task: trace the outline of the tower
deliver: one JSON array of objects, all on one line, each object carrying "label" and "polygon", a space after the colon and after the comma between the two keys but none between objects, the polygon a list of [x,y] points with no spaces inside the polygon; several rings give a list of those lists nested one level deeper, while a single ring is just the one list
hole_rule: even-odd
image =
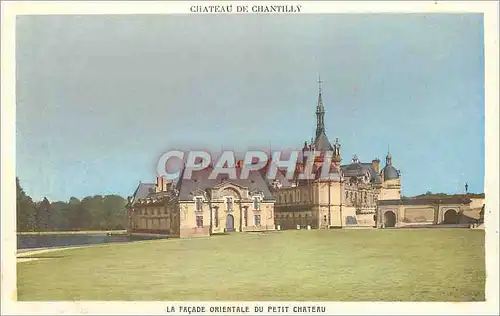
[{"label": "tower", "polygon": [[386,165],[383,169],[381,173],[383,177],[383,180],[381,192],[379,200],[397,200],[401,198],[401,191],[400,172],[393,166],[392,161],[392,156],[388,150],[386,157]]},{"label": "tower", "polygon": [[325,133],[324,122],[324,118],[325,112],[322,99],[322,85],[321,87],[322,82],[320,76],[318,80],[319,88],[319,92],[317,105],[316,110],[317,125],[316,128],[316,138],[323,133]]}]

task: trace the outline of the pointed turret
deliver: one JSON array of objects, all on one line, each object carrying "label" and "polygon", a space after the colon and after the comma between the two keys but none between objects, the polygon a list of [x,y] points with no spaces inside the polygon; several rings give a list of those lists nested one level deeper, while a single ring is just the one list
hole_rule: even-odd
[{"label": "pointed turret", "polygon": [[316,135],[314,143],[314,150],[323,152],[326,151],[333,151],[333,148],[326,135],[324,123],[324,119],[325,111],[322,98],[322,88],[321,84],[323,84],[320,77],[318,81],[319,85],[319,89],[318,102],[316,109],[317,124],[316,129]]},{"label": "pointed turret", "polygon": [[318,99],[316,110],[317,123],[316,132],[316,139],[320,134],[325,133],[324,122],[324,116],[325,112],[323,103],[322,98],[322,85],[321,87],[322,82],[320,76],[318,82],[319,86],[319,90]]}]

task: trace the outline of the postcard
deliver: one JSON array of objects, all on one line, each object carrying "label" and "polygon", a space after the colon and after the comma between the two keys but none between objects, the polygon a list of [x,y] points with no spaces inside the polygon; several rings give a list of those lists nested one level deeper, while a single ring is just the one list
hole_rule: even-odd
[{"label": "postcard", "polygon": [[498,39],[497,2],[155,2],[2,2],[2,314],[292,315],[379,314],[498,314]]}]

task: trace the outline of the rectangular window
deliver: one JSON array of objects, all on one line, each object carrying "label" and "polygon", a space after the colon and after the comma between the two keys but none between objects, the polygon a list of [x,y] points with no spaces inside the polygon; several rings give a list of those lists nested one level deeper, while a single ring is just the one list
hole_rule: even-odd
[{"label": "rectangular window", "polygon": [[260,210],[260,201],[258,197],[255,197],[253,202],[254,210]]},{"label": "rectangular window", "polygon": [[254,218],[255,226],[260,226],[261,222],[261,216],[259,215],[255,215]]},{"label": "rectangular window", "polygon": [[202,228],[203,226],[203,216],[196,216],[196,224],[198,228]]},{"label": "rectangular window", "polygon": [[196,205],[196,211],[201,211],[202,209],[202,198],[198,197],[197,197],[195,201]]},{"label": "rectangular window", "polygon": [[227,210],[230,212],[234,211],[233,210],[233,200],[230,196],[228,199],[227,197]]},{"label": "rectangular window", "polygon": [[219,225],[219,219],[218,212],[218,208],[216,208],[215,211],[214,219],[215,223],[215,227],[218,227]]}]

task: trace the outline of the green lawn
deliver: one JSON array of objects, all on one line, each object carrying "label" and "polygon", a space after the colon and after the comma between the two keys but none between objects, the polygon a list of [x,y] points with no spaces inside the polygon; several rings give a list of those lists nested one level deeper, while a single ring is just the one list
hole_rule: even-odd
[{"label": "green lawn", "polygon": [[286,231],[263,234],[236,234],[198,239],[181,239],[146,241],[132,243],[104,245],[39,254],[47,259],[18,263],[18,300],[250,300],[353,301],[480,301],[485,299],[484,231],[464,229],[393,229],[389,230],[344,230]]}]

